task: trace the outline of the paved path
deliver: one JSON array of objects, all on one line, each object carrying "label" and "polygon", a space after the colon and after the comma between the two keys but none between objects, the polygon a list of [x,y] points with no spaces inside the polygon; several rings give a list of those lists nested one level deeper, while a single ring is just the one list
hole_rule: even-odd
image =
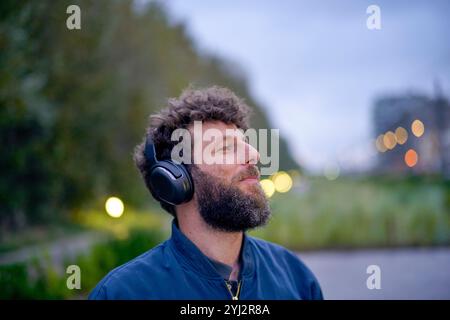
[{"label": "paved path", "polygon": [[[406,249],[347,251],[340,252],[330,251],[303,253],[298,254],[301,258],[315,274],[319,281],[326,299],[450,299],[450,248],[422,249]],[[379,265],[381,272],[381,289],[367,289],[366,281],[370,274],[365,273],[368,265]]]},{"label": "paved path", "polygon": [[104,241],[108,239],[104,234],[93,232],[84,232],[79,234],[67,237],[63,239],[42,244],[31,245],[17,250],[16,251],[0,254],[0,265],[4,265],[29,261],[33,258],[44,259],[48,256],[56,266],[62,264],[64,258],[74,258],[81,253],[89,251],[93,244]]}]

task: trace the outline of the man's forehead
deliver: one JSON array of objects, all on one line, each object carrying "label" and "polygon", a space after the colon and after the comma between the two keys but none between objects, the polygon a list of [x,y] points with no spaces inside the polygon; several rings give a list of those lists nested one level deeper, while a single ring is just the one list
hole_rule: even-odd
[{"label": "man's forehead", "polygon": [[206,121],[202,122],[202,129],[205,130],[212,129],[216,129],[224,132],[224,134],[227,129],[237,129],[236,125],[232,123],[230,123],[228,124],[221,121]]},{"label": "man's forehead", "polygon": [[[223,122],[219,121],[208,121],[206,122],[202,122],[201,130],[202,136],[211,135],[215,136],[218,134],[225,139],[236,138],[243,138],[244,134],[243,130],[237,128],[236,124],[227,124]],[[190,132],[193,133],[194,128],[192,125],[189,129]],[[194,134],[194,138],[196,138],[195,136]]]}]

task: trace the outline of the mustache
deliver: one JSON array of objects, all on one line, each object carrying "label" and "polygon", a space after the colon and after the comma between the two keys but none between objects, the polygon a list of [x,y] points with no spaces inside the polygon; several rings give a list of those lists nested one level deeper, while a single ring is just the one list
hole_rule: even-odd
[{"label": "mustache", "polygon": [[240,181],[247,178],[252,177],[257,177],[259,180],[260,174],[259,169],[255,166],[250,166],[242,172],[238,174],[232,179],[234,183],[235,182]]}]

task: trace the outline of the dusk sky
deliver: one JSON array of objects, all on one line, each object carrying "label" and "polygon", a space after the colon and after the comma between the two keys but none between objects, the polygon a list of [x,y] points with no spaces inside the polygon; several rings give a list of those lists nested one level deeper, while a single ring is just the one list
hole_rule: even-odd
[{"label": "dusk sky", "polygon": [[[200,50],[216,54],[239,65],[247,76],[252,95],[263,105],[268,114],[273,128],[279,128],[281,134],[287,138],[291,151],[298,161],[312,171],[319,172],[328,164],[338,163],[342,167],[359,167],[368,165],[374,158],[371,112],[374,98],[383,94],[404,94],[410,92],[433,94],[433,81],[438,80],[445,95],[450,97],[450,1],[345,1],[263,1],[227,1],[171,0],[166,2],[168,10],[174,20],[184,22]],[[381,8],[381,30],[369,30],[366,26],[367,15],[366,10],[373,3]]]}]

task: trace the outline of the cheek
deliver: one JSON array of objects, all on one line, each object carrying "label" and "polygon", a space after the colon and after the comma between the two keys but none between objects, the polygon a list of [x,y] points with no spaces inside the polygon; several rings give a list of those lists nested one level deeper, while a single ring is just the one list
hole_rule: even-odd
[{"label": "cheek", "polygon": [[217,169],[220,173],[224,179],[225,179],[230,182],[231,182],[238,172],[238,166],[234,165],[223,165],[219,168]]},{"label": "cheek", "polygon": [[203,172],[207,173],[214,176],[224,180],[230,182],[235,174],[236,170],[235,166],[233,165],[219,165],[215,164],[217,165],[203,165],[199,166]]}]

